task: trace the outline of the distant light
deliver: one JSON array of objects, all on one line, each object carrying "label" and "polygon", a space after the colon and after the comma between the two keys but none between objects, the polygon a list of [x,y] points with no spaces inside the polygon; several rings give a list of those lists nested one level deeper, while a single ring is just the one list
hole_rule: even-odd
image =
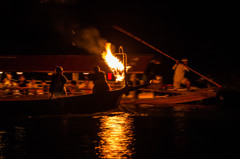
[{"label": "distant light", "polygon": [[0,74],[2,74],[4,73],[0,71]]},{"label": "distant light", "polygon": [[49,77],[50,76],[54,74],[51,72],[48,73]]},{"label": "distant light", "polygon": [[90,74],[86,72],[82,74],[87,75]]},{"label": "distant light", "polygon": [[22,72],[16,72],[17,75],[22,75],[24,73]]}]

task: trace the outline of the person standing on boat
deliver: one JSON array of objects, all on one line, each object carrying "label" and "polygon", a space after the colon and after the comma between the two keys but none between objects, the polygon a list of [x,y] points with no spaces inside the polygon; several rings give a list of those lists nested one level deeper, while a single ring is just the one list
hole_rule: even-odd
[{"label": "person standing on boat", "polygon": [[94,85],[92,92],[95,94],[96,93],[102,93],[110,91],[110,87],[107,82],[106,80],[105,73],[102,71],[101,71],[99,66],[95,66],[97,67],[94,67],[93,71],[94,71],[93,79]]},{"label": "person standing on boat", "polygon": [[57,66],[55,70],[55,73],[52,78],[49,91],[50,91],[51,95],[52,93],[51,97],[54,96],[56,97],[66,95],[66,91],[65,84],[66,84],[68,80],[67,79],[63,74],[63,68],[61,66]]},{"label": "person standing on boat", "polygon": [[[140,82],[139,77],[138,79],[136,74],[131,74],[129,81],[129,85],[133,87],[137,87],[135,86],[140,85]],[[140,92],[140,90],[137,90],[133,91],[133,97],[134,99],[138,99],[138,96]]]},{"label": "person standing on boat", "polygon": [[182,59],[182,61],[181,59],[182,63],[178,63],[180,62],[177,60],[175,65],[171,68],[176,71],[174,73],[173,82],[174,90],[175,90],[179,89],[181,84],[186,85],[188,91],[190,89],[190,85],[191,85],[190,81],[185,77],[185,71],[189,71],[189,69],[187,65],[188,61],[187,59]]}]

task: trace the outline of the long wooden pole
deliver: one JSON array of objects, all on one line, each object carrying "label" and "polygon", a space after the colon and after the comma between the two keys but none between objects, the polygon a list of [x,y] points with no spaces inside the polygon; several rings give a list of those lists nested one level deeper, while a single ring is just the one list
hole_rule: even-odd
[{"label": "long wooden pole", "polygon": [[[153,49],[167,57],[175,61],[175,62],[177,61],[179,61],[174,58],[163,52],[152,45],[139,38],[131,33],[126,31],[126,30],[123,29],[118,26],[115,26],[114,24],[113,28],[131,37],[147,46]],[[212,83],[218,87],[220,88],[223,87],[219,84],[208,78],[194,70],[187,66],[188,69],[200,76],[208,81]]]}]

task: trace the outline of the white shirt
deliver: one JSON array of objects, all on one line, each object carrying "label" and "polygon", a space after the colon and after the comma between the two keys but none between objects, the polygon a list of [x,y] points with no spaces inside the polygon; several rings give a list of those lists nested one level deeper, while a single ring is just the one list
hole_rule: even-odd
[{"label": "white shirt", "polygon": [[179,64],[175,64],[172,68],[174,71],[175,69],[174,78],[180,79],[183,79],[185,74],[185,71],[189,71],[189,70],[184,64],[180,63]]}]

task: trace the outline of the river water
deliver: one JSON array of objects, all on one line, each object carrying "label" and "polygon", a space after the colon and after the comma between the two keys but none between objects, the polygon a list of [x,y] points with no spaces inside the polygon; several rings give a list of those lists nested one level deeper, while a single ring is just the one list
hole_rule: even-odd
[{"label": "river water", "polygon": [[220,105],[168,105],[164,106],[144,105],[122,105],[120,108],[106,112],[92,114],[76,115],[48,116],[14,117],[1,117],[0,124],[0,159],[21,159],[73,159],[118,158],[154,159],[161,158],[189,158],[193,159],[198,158],[218,158],[216,157],[238,158],[239,154],[240,133],[239,124],[240,119],[239,115],[240,109],[218,106]]}]

